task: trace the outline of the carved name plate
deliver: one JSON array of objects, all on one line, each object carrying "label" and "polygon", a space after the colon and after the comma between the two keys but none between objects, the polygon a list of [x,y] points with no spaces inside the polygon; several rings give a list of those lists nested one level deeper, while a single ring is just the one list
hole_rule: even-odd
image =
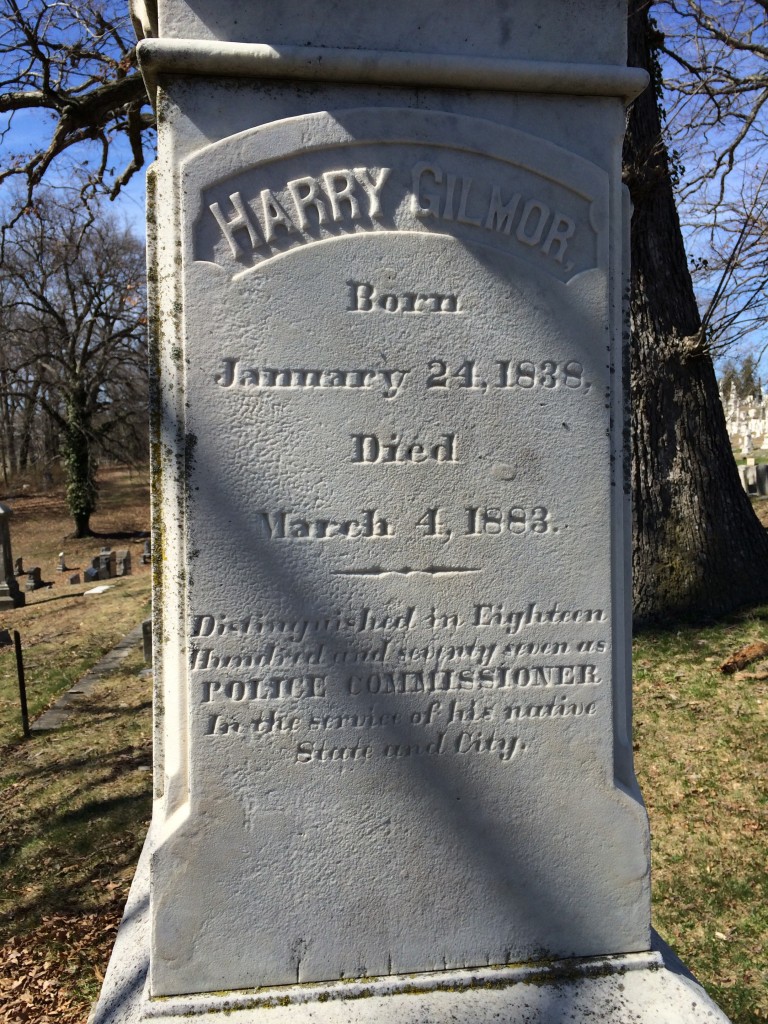
[{"label": "carved name plate", "polygon": [[177,675],[166,681],[166,829],[154,859],[152,991],[161,995],[632,951],[649,945],[644,812],[634,792],[626,731],[626,612],[620,400],[613,385],[621,371],[620,268],[612,261],[622,213],[603,170],[541,139],[477,119],[416,110],[368,109],[312,114],[256,128],[196,152],[183,167],[183,271],[177,306],[183,333],[183,420],[176,439],[185,503],[165,513],[179,543],[178,580],[185,637]]}]

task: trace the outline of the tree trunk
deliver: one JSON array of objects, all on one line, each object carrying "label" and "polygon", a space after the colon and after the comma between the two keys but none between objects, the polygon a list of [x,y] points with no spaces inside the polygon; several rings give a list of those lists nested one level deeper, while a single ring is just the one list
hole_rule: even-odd
[{"label": "tree trunk", "polygon": [[67,505],[75,526],[74,538],[81,538],[91,536],[90,517],[96,508],[97,489],[95,479],[95,468],[91,446],[88,418],[76,397],[69,400],[67,406],[67,422],[62,442],[63,454],[67,482],[66,495]]},{"label": "tree trunk", "polygon": [[9,474],[13,475],[18,470],[15,445],[14,414],[14,401],[9,388],[9,374],[4,368],[0,373],[0,387],[2,387],[2,429],[4,437],[3,452],[3,464],[4,480],[7,486]]},{"label": "tree trunk", "polygon": [[762,528],[740,483],[728,436],[711,358],[699,336],[700,320],[677,215],[658,105],[659,77],[653,51],[654,27],[648,16],[649,0],[629,0],[629,64],[648,69],[653,82],[631,109],[624,152],[625,175],[633,200],[630,315],[632,338],[631,356],[634,613],[637,624],[668,619],[720,615],[742,605],[768,599],[768,533]]},{"label": "tree trunk", "polygon": [[30,451],[35,421],[40,412],[38,400],[40,388],[36,385],[32,392],[27,394],[24,400],[20,431],[21,443],[19,450],[18,462],[20,471],[26,470],[30,461]]}]

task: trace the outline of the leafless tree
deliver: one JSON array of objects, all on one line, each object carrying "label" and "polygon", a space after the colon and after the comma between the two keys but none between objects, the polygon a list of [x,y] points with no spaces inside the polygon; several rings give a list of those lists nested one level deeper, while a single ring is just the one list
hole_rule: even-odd
[{"label": "leafless tree", "polygon": [[125,461],[132,451],[146,451],[146,315],[143,246],[128,229],[94,205],[67,204],[49,194],[38,193],[33,206],[20,216],[8,235],[0,278],[1,314],[6,342],[0,373],[0,410],[6,418],[6,457],[12,445],[18,466],[21,462],[18,445],[33,410],[52,426],[67,479],[67,498],[77,537],[90,533],[89,519],[96,506],[95,461],[100,453]]},{"label": "leafless tree", "polygon": [[702,314],[701,334],[715,358],[734,345],[748,339],[753,342],[768,319],[768,65],[768,4],[763,0],[656,0],[653,10],[659,31],[655,41],[662,63],[668,146],[674,156],[678,203],[689,247],[693,255],[692,268]]},{"label": "leafless tree", "polygon": [[[24,181],[23,206],[31,202],[35,190],[56,163],[71,157],[81,166],[88,161],[85,185],[103,185],[113,197],[143,165],[145,140],[155,124],[142,79],[136,65],[135,38],[124,0],[0,0],[0,139],[6,154],[0,166],[0,184],[13,177]],[[15,142],[25,136],[25,122],[33,114],[36,137],[44,136],[44,143],[27,146]]]}]

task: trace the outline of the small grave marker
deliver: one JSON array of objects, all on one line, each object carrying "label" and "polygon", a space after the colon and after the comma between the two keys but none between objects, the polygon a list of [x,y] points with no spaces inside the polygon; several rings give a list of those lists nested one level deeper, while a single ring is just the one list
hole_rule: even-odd
[{"label": "small grave marker", "polygon": [[131,554],[129,549],[120,549],[115,552],[115,575],[118,577],[126,576],[131,574]]},{"label": "small grave marker", "polygon": [[45,584],[42,580],[40,567],[35,566],[27,570],[27,579],[25,589],[28,592],[32,592],[45,586]]}]

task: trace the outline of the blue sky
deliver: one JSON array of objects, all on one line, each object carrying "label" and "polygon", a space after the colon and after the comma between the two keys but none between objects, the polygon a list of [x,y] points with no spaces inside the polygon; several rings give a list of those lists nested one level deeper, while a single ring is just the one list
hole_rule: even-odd
[{"label": "blue sky", "polygon": [[[36,150],[46,145],[50,137],[54,119],[49,113],[36,111],[22,111],[14,114],[12,127],[4,142],[0,143],[0,162],[5,164],[11,156]],[[133,178],[115,201],[107,203],[107,209],[126,221],[141,238],[145,236],[145,166]],[[46,183],[52,187],[61,188],[72,188],[74,162],[81,164],[88,160],[85,170],[100,159],[100,147],[90,143],[82,143],[55,161],[46,176]],[[113,147],[113,162],[120,172],[130,159],[128,144],[121,138]],[[0,198],[8,194],[9,190],[20,187],[21,179],[12,179],[0,188]],[[146,153],[147,163],[151,161],[153,155],[151,150]],[[77,200],[77,189],[73,189],[73,201]]]}]

